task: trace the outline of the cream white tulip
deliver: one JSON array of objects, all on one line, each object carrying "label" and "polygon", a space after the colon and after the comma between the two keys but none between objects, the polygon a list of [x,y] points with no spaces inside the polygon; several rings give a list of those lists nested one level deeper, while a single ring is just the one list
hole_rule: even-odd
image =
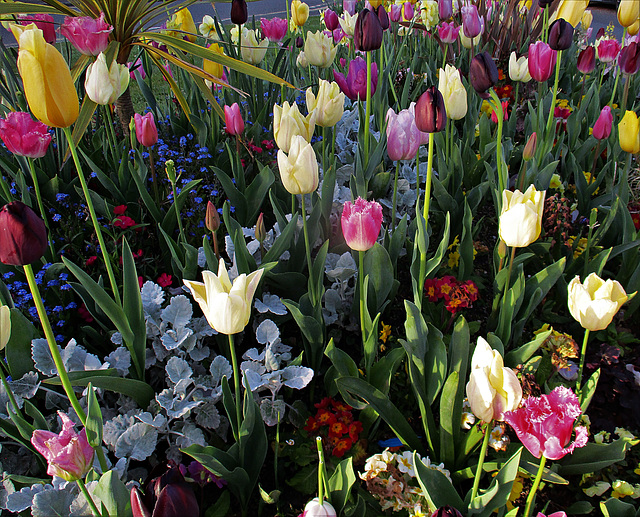
[{"label": "cream white tulip", "polygon": [[304,52],[309,64],[322,68],[326,68],[332,65],[337,51],[337,47],[333,45],[333,38],[328,36],[319,30],[314,33],[308,32],[304,47]]},{"label": "cream white tulip", "polygon": [[310,144],[300,134],[293,137],[288,155],[280,149],[277,154],[277,158],[278,166],[283,185],[288,192],[295,195],[312,193],[317,189],[319,181],[318,164],[315,152]]},{"label": "cream white tulip", "polygon": [[242,43],[241,54],[243,61],[244,61],[253,65],[258,65],[265,57],[269,44],[269,40],[265,38],[259,41],[257,35],[257,31],[249,30],[243,27],[242,34]]},{"label": "cream white tulip", "polygon": [[274,138],[278,147],[286,153],[288,153],[291,145],[292,138],[297,135],[301,136],[308,142],[310,141],[315,129],[316,114],[313,110],[306,117],[302,116],[296,103],[290,105],[286,100],[281,108],[278,104],[274,105],[273,118],[274,129],[273,127]]},{"label": "cream white tulip", "polygon": [[537,191],[532,184],[525,192],[504,190],[502,197],[502,210],[499,220],[499,235],[503,242],[509,247],[525,247],[537,240],[541,232],[545,197],[546,191]]},{"label": "cream white tulip", "polygon": [[333,127],[341,119],[344,112],[344,106],[345,94],[340,91],[339,85],[335,82],[329,82],[320,78],[319,84],[318,96],[314,95],[311,86],[306,90],[306,101],[308,112],[316,111],[316,124],[322,127]]},{"label": "cream white tulip", "polygon": [[85,90],[88,97],[97,104],[102,105],[113,104],[124,92],[127,88],[129,83],[130,73],[127,66],[119,64],[114,60],[109,68],[107,65],[104,53],[100,53],[95,62],[88,66],[86,71],[85,86]]},{"label": "cream white tulip", "polygon": [[462,82],[459,70],[452,66],[447,64],[445,69],[439,69],[439,76],[438,89],[442,95],[445,103],[446,113],[451,120],[460,120],[467,114],[467,92]]},{"label": "cream white tulip", "polygon": [[571,315],[580,323],[583,328],[593,331],[606,329],[620,308],[629,298],[621,284],[617,281],[609,279],[605,281],[593,272],[585,280],[583,285],[580,281],[580,277],[576,276],[570,283],[568,287],[568,305]]},{"label": "cream white tulip", "polygon": [[10,310],[8,306],[4,305],[0,305],[0,350],[4,349],[10,338],[11,333],[11,329]]},{"label": "cream white tulip", "polygon": [[528,58],[524,56],[519,57],[521,58],[516,58],[516,54],[514,50],[510,55],[509,66],[509,75],[512,81],[521,82],[525,83],[531,80],[532,78],[529,72],[528,63]]}]

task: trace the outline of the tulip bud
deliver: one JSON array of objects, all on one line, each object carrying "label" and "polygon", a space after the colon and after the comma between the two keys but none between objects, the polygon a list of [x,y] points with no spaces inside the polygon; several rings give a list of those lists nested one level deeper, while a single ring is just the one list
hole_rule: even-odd
[{"label": "tulip bud", "polygon": [[356,50],[365,51],[377,50],[381,46],[383,34],[383,30],[378,17],[375,13],[365,8],[359,14],[357,18],[354,33],[354,41]]},{"label": "tulip bud", "polygon": [[611,112],[611,108],[609,106],[605,106],[602,110],[596,122],[593,127],[593,137],[599,140],[607,139],[611,133],[613,120],[613,116]]},{"label": "tulip bud", "polygon": [[175,165],[173,160],[167,160],[165,163],[165,171],[169,180],[173,186],[173,184],[175,184],[177,178],[176,176],[176,172]]},{"label": "tulip bud", "polygon": [[220,225],[220,220],[218,212],[214,204],[210,201],[208,201],[207,206],[205,218],[205,225],[207,229],[213,233],[217,231]]},{"label": "tulip bud", "polygon": [[507,246],[521,248],[526,247],[538,239],[541,232],[545,196],[547,191],[537,191],[532,184],[525,192],[504,190],[502,194],[502,210],[499,219],[499,234],[501,239]]},{"label": "tulip bud", "polygon": [[391,21],[395,22],[399,22],[402,14],[402,9],[403,7],[397,4],[392,4],[390,8],[389,17]]},{"label": "tulip bud", "polygon": [[258,217],[255,228],[255,236],[256,240],[261,243],[265,240],[266,236],[266,232],[264,222],[264,217],[262,211]]},{"label": "tulip bud", "polygon": [[324,21],[325,25],[328,30],[332,31],[339,27],[338,16],[336,12],[330,9],[326,9],[324,12]]},{"label": "tulip bud", "polygon": [[302,48],[304,44],[304,41],[302,37],[300,36],[299,35],[296,39],[296,47],[298,48]]},{"label": "tulip bud", "polygon": [[558,19],[552,23],[549,29],[549,46],[554,50],[566,50],[570,48],[573,40],[574,27],[563,19]]},{"label": "tulip bud", "polygon": [[481,97],[486,98],[490,97],[487,90],[495,85],[498,80],[498,72],[496,64],[487,52],[482,52],[473,57],[471,64],[469,75],[470,81],[475,90],[479,93]]},{"label": "tulip bud", "polygon": [[296,27],[302,27],[306,22],[308,18],[309,14],[309,6],[305,3],[300,0],[292,0],[291,5],[291,15],[293,22]]},{"label": "tulip bud", "polygon": [[581,20],[582,30],[587,31],[590,27],[593,20],[593,15],[591,11],[592,10],[586,10],[583,15]]},{"label": "tulip bud", "polygon": [[640,16],[640,3],[636,0],[620,0],[617,15],[619,23],[624,27],[628,27],[632,25]]},{"label": "tulip bud", "polygon": [[226,125],[225,129],[228,134],[233,135],[239,135],[243,132],[244,128],[244,122],[240,110],[239,105],[235,103],[230,106],[224,106],[225,121]]},{"label": "tulip bud", "polygon": [[349,15],[354,16],[355,14],[355,10],[357,1],[355,0],[343,0],[343,10],[349,14]]},{"label": "tulip bud", "polygon": [[481,19],[479,15],[477,7],[473,4],[467,4],[462,7],[461,11],[463,23],[463,32],[467,38],[472,39],[481,34],[482,30]]},{"label": "tulip bud", "polygon": [[547,81],[551,76],[555,67],[557,58],[557,51],[553,50],[549,45],[542,41],[537,41],[537,42],[529,46],[528,62],[529,72],[532,78],[539,82]]},{"label": "tulip bud", "polygon": [[16,16],[18,23],[23,26],[28,26],[34,23],[37,28],[41,30],[45,41],[54,46],[56,42],[56,34],[54,20],[50,14],[32,13],[28,14],[21,14]]},{"label": "tulip bud", "polygon": [[152,112],[149,112],[142,116],[136,113],[133,118],[135,126],[135,132],[138,142],[145,147],[150,147],[156,144],[158,140],[158,135],[157,130]]},{"label": "tulip bud", "polygon": [[634,23],[627,28],[627,32],[629,36],[633,36],[637,35],[640,29],[640,16]]},{"label": "tulip bud", "polygon": [[594,70],[595,66],[595,46],[588,46],[581,51],[578,57],[577,62],[577,67],[580,72],[584,74],[589,74]]},{"label": "tulip bud", "polygon": [[501,240],[500,240],[498,244],[498,255],[501,260],[503,260],[507,255],[508,248],[505,242]]},{"label": "tulip bud", "polygon": [[534,156],[536,151],[537,143],[537,133],[533,132],[530,136],[524,148],[523,153],[523,160],[527,161],[531,160]]},{"label": "tulip bud", "polygon": [[628,76],[637,73],[640,68],[640,47],[637,42],[634,41],[622,49],[618,58],[618,63],[623,74]]},{"label": "tulip bud", "polygon": [[404,2],[403,7],[402,13],[405,20],[413,20],[415,13],[415,11],[412,3],[410,2]]},{"label": "tulip bud", "polygon": [[233,24],[241,25],[247,22],[248,16],[248,10],[247,5],[245,0],[232,0],[232,2],[230,14],[230,18]]},{"label": "tulip bud", "polygon": [[51,135],[48,131],[48,127],[43,123],[39,121],[34,121],[29,113],[23,112],[9,112],[5,120],[0,118],[0,137],[7,147],[10,152],[17,155],[32,158],[39,158],[45,155],[51,141]]},{"label": "tulip bud", "polygon": [[440,508],[433,513],[430,517],[463,517],[461,513],[455,508],[451,506],[447,505]]},{"label": "tulip bud", "polygon": [[453,13],[452,0],[438,0],[438,8],[439,16],[441,20],[447,20],[452,17]]},{"label": "tulip bud", "polygon": [[415,107],[415,112],[416,126],[420,131],[428,133],[441,132],[445,127],[447,118],[445,105],[443,97],[440,91],[434,85],[423,93],[418,100]]},{"label": "tulip bud", "polygon": [[124,92],[128,86],[130,77],[128,68],[124,65],[122,65],[113,60],[110,66],[107,68],[106,58],[104,53],[99,53],[97,60],[86,69],[85,90],[88,97],[97,104],[102,105],[113,104]]},{"label": "tulip bud", "polygon": [[30,264],[41,258],[47,249],[47,231],[43,221],[31,208],[19,201],[14,201],[4,206],[0,211],[0,263],[12,265],[25,265]]},{"label": "tulip bud", "polygon": [[380,22],[381,28],[382,26],[383,31],[388,29],[390,25],[389,18],[388,14],[383,5],[379,5],[375,10],[377,16]]},{"label": "tulip bud", "polygon": [[442,94],[445,104],[447,116],[452,120],[460,120],[466,115],[468,107],[467,104],[467,92],[461,80],[461,76],[459,70],[447,64],[444,69],[439,69],[438,78],[439,78],[438,89]]}]

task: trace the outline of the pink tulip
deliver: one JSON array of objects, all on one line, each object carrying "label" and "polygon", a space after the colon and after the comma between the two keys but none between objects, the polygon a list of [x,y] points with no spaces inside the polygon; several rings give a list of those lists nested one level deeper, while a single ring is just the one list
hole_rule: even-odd
[{"label": "pink tulip", "polygon": [[458,37],[459,32],[461,28],[460,26],[456,26],[454,22],[446,23],[448,22],[444,22],[437,27],[439,39],[444,43],[451,43],[455,42]]},{"label": "pink tulip", "polygon": [[537,517],[567,517],[567,514],[563,511],[559,511],[548,515],[549,516],[546,516],[540,512],[537,515]]},{"label": "pink tulip", "polygon": [[149,112],[142,116],[136,113],[134,116],[136,135],[138,142],[145,147],[150,147],[156,144],[158,140],[158,135],[157,130],[152,112]]},{"label": "pink tulip", "polygon": [[517,410],[505,413],[504,417],[506,422],[512,426],[523,445],[537,458],[544,455],[546,459],[557,460],[572,452],[577,447],[584,447],[588,439],[588,432],[585,426],[575,427],[576,435],[575,441],[570,443],[575,421],[581,414],[580,404],[576,395],[568,388],[559,385],[550,394],[539,397],[529,397],[522,402],[523,406]]},{"label": "pink tulip", "polygon": [[[364,100],[366,97],[367,77],[366,62],[361,57],[357,57],[349,62],[349,69],[346,77],[341,73],[334,71],[334,78],[341,90],[347,97],[353,101],[360,99]],[[373,63],[371,73],[371,96],[375,93],[378,81],[378,69],[376,63]]]},{"label": "pink tulip", "polygon": [[240,110],[239,106],[236,102],[230,106],[224,106],[224,110],[226,127],[226,132],[231,135],[239,135],[243,132],[244,128],[244,122]]},{"label": "pink tulip", "polygon": [[602,110],[596,122],[593,127],[593,135],[595,139],[601,140],[606,139],[610,136],[612,128],[613,120],[613,116],[611,112],[611,108],[609,106],[605,106]]},{"label": "pink tulip", "polygon": [[338,44],[340,42],[346,37],[346,33],[341,29],[343,28],[338,27],[332,31],[332,35],[334,42],[334,44]]},{"label": "pink tulip", "polygon": [[134,80],[136,79],[135,71],[137,70],[139,72],[142,79],[146,79],[146,73],[143,67],[142,59],[138,58],[134,63],[128,61],[127,66],[130,70],[130,78]]},{"label": "pink tulip", "polygon": [[60,411],[58,413],[62,421],[62,430],[59,435],[52,432],[38,429],[33,432],[31,442],[38,452],[43,455],[48,463],[47,474],[60,477],[67,481],[75,481],[83,478],[90,469],[92,465],[94,450],[87,441],[85,428],[78,434],[73,430],[74,424],[67,415]]},{"label": "pink tulip", "polygon": [[60,29],[60,31],[73,45],[79,52],[85,55],[96,56],[107,49],[109,36],[114,27],[105,22],[105,15],[103,11],[99,18],[95,19],[89,16],[81,17],[66,17]]},{"label": "pink tulip", "polygon": [[609,63],[614,61],[617,57],[620,51],[621,46],[619,42],[615,39],[606,39],[602,38],[597,45],[597,55],[599,60],[604,63]]},{"label": "pink tulip", "polygon": [[480,17],[476,6],[472,4],[462,6],[461,11],[463,23],[463,30],[466,37],[472,39],[478,36],[483,31],[483,22]]},{"label": "pink tulip", "polygon": [[394,3],[393,5],[392,3],[389,13],[389,17],[391,21],[395,22],[399,22],[401,17],[402,6],[399,5]]},{"label": "pink tulip", "polygon": [[45,155],[51,140],[51,135],[48,131],[48,126],[39,121],[34,121],[29,113],[23,112],[10,112],[5,119],[0,119],[0,137],[7,147],[10,152],[17,155],[32,158],[39,158]]},{"label": "pink tulip", "polygon": [[17,16],[18,24],[25,26],[34,23],[37,27],[39,29],[43,31],[43,36],[46,42],[53,45],[56,41],[56,36],[53,16],[49,14],[22,14]]},{"label": "pink tulip", "polygon": [[380,232],[383,217],[381,205],[374,201],[370,202],[358,197],[354,203],[348,202],[344,204],[341,220],[341,224],[344,237],[347,244],[352,250],[359,251],[365,251],[371,248],[375,243]]},{"label": "pink tulip", "polygon": [[324,23],[328,30],[333,31],[339,27],[339,23],[338,16],[335,11],[327,8],[324,12]]},{"label": "pink tulip", "polygon": [[452,0],[438,0],[438,6],[439,16],[441,20],[446,20],[452,17],[453,11]]},{"label": "pink tulip", "polygon": [[389,109],[386,116],[387,122],[387,150],[389,157],[392,161],[403,160],[408,160],[415,157],[417,150],[421,143],[422,136],[415,123],[415,118],[413,113],[407,109],[401,111],[397,114],[391,109]]},{"label": "pink tulip", "polygon": [[403,15],[405,20],[410,21],[413,19],[415,12],[413,6],[410,2],[405,2],[403,5]]},{"label": "pink tulip", "polygon": [[529,46],[528,63],[529,73],[533,79],[539,82],[547,81],[553,73],[557,58],[557,51],[550,48],[550,46],[542,41],[537,41],[537,42]]},{"label": "pink tulip", "polygon": [[279,18],[274,18],[270,20],[265,18],[261,18],[261,28],[263,36],[267,38],[271,42],[279,42],[283,39],[287,32],[288,25],[287,20]]}]

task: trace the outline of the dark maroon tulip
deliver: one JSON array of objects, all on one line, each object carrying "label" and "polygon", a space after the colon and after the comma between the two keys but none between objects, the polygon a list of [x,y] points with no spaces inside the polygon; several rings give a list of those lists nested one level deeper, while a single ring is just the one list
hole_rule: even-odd
[{"label": "dark maroon tulip", "polygon": [[[147,482],[144,497],[134,486],[130,495],[133,517],[199,517],[199,507],[194,492],[177,467],[173,464],[163,475],[153,478]],[[166,469],[166,465],[161,466]]]},{"label": "dark maroon tulip", "polygon": [[584,74],[589,74],[594,70],[596,61],[595,50],[595,46],[588,46],[581,51],[578,57],[577,62],[577,67],[580,72]]},{"label": "dark maroon tulip", "polygon": [[339,23],[339,19],[337,13],[329,8],[324,11],[324,19],[325,25],[328,30],[332,31],[340,27]]},{"label": "dark maroon tulip", "polygon": [[560,50],[566,50],[570,48],[572,43],[574,30],[573,26],[563,19],[561,18],[552,23],[549,29],[549,44],[552,49],[557,51]]},{"label": "dark maroon tulip", "polygon": [[433,513],[431,517],[463,517],[461,513],[455,508],[446,504],[445,506],[441,507]]},{"label": "dark maroon tulip", "polygon": [[248,12],[247,5],[245,0],[232,0],[230,15],[230,18],[233,24],[239,25],[243,24],[247,21],[248,17]]},{"label": "dark maroon tulip", "polygon": [[453,16],[452,0],[438,0],[438,6],[439,16],[441,20],[447,20]]},{"label": "dark maroon tulip", "polygon": [[31,208],[19,201],[14,201],[4,206],[0,211],[0,262],[11,265],[25,265],[33,263],[42,257],[47,249],[47,231],[43,221]]},{"label": "dark maroon tulip", "polygon": [[377,50],[381,46],[383,34],[383,28],[377,15],[373,12],[365,8],[358,15],[355,26],[354,33],[354,41],[356,50],[365,51]]},{"label": "dark maroon tulip", "polygon": [[487,52],[483,52],[476,55],[472,60],[470,67],[469,78],[472,85],[478,94],[484,98],[488,98],[490,96],[487,92],[491,87],[495,85],[498,80],[498,72],[496,64]]},{"label": "dark maroon tulip", "polygon": [[296,47],[298,48],[302,48],[304,44],[304,41],[302,37],[300,36],[299,35],[296,39]]},{"label": "dark maroon tulip", "polygon": [[423,132],[432,133],[442,131],[445,127],[447,118],[444,100],[439,90],[434,85],[423,93],[418,100],[415,107],[415,119],[417,128]]},{"label": "dark maroon tulip", "polygon": [[597,41],[604,36],[605,32],[605,31],[604,27],[601,27],[597,32],[595,39],[595,41]]},{"label": "dark maroon tulip", "polygon": [[545,8],[550,4],[551,4],[553,0],[539,0],[539,5],[541,8]]},{"label": "dark maroon tulip", "polygon": [[378,15],[378,19],[380,22],[380,27],[382,27],[382,30],[385,31],[389,28],[389,14],[388,16],[386,9],[385,11],[384,5],[380,4],[376,10],[375,9],[377,17]]},{"label": "dark maroon tulip", "polygon": [[640,68],[640,47],[637,42],[633,42],[621,49],[618,59],[618,63],[624,75],[634,75]]}]

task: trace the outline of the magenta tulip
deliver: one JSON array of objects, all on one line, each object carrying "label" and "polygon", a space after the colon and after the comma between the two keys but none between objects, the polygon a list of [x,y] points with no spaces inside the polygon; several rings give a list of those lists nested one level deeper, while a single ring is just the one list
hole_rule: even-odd
[{"label": "magenta tulip", "polygon": [[48,126],[39,121],[34,121],[29,113],[23,112],[10,112],[5,119],[0,119],[0,137],[7,147],[10,152],[17,155],[32,158],[39,158],[45,155],[51,140],[51,135],[48,131]]},{"label": "magenta tulip", "polygon": [[595,66],[595,46],[588,46],[582,50],[578,56],[577,63],[577,67],[579,71],[583,74],[590,74],[594,70]]},{"label": "magenta tulip", "polygon": [[136,113],[134,116],[136,135],[138,142],[145,147],[150,147],[156,144],[158,140],[158,134],[154,119],[153,113],[149,112],[142,116]]},{"label": "magenta tulip", "polygon": [[389,15],[390,20],[394,22],[399,22],[401,18],[402,12],[402,6],[395,3],[391,5]]},{"label": "magenta tulip", "polygon": [[371,248],[375,243],[380,232],[383,217],[381,205],[374,201],[370,202],[358,197],[354,203],[346,202],[344,205],[341,221],[342,230],[347,244],[353,251],[365,251]]},{"label": "magenta tulip", "polygon": [[281,42],[287,32],[288,25],[287,20],[279,18],[265,19],[267,18],[261,18],[261,28],[263,36],[271,42]]},{"label": "magenta tulip", "polygon": [[386,116],[387,124],[386,132],[387,136],[387,150],[389,157],[392,161],[403,160],[408,160],[414,158],[422,140],[422,136],[416,125],[414,115],[410,110],[406,109],[401,111],[397,114],[391,109],[389,109]]},{"label": "magenta tulip", "polygon": [[478,36],[483,31],[483,25],[476,6],[472,4],[462,6],[461,11],[463,23],[463,32],[467,38],[472,39]]},{"label": "magenta tulip", "polygon": [[47,248],[47,231],[43,220],[29,207],[20,201],[13,201],[0,209],[0,263],[11,265],[27,265],[39,260],[44,254]]},{"label": "magenta tulip", "polygon": [[529,73],[533,79],[539,82],[547,81],[553,73],[557,58],[557,51],[553,50],[550,46],[542,41],[537,41],[537,42],[529,46],[528,63]]},{"label": "magenta tulip", "polygon": [[355,15],[355,12],[357,0],[343,0],[343,9],[344,11],[350,13],[348,14],[352,16]]},{"label": "magenta tulip", "polygon": [[327,8],[324,12],[324,23],[328,30],[333,31],[339,27],[339,23],[338,16],[335,11]]},{"label": "magenta tulip", "polygon": [[619,42],[615,39],[608,39],[602,38],[597,45],[597,56],[600,61],[604,63],[609,63],[614,61],[618,56],[621,47]]},{"label": "magenta tulip", "polygon": [[21,14],[16,17],[19,24],[25,26],[34,23],[38,29],[42,30],[45,41],[50,44],[54,45],[56,41],[56,35],[54,21],[53,17],[49,14],[35,14]]},{"label": "magenta tulip", "polygon": [[452,0],[438,0],[438,8],[439,16],[441,20],[446,20],[452,17],[453,11]]},{"label": "magenta tulip", "polygon": [[[353,101],[366,98],[367,77],[366,62],[360,56],[350,61],[347,75],[334,71],[334,78],[341,90],[349,99]],[[373,62],[371,72],[371,96],[375,93],[378,81],[378,72],[377,65]]]},{"label": "magenta tulip", "polygon": [[409,2],[405,2],[403,5],[403,13],[404,19],[409,21],[413,19],[415,14],[414,8],[412,4]]},{"label": "magenta tulip", "polygon": [[611,108],[609,106],[605,106],[602,110],[596,122],[593,127],[593,135],[595,139],[602,140],[608,138],[611,133],[613,121],[613,116],[611,112]]},{"label": "magenta tulip", "polygon": [[97,56],[107,48],[109,36],[114,27],[105,22],[105,15],[103,11],[97,19],[88,16],[82,17],[66,17],[60,29],[61,34],[65,36],[81,54],[93,56]]},{"label": "magenta tulip", "polygon": [[239,106],[236,102],[230,106],[224,106],[224,110],[226,127],[226,132],[231,135],[239,135],[243,132],[244,128],[244,122],[240,110]]},{"label": "magenta tulip", "polygon": [[447,44],[455,42],[458,37],[461,26],[456,26],[454,22],[444,22],[437,27],[439,37],[442,42]]},{"label": "magenta tulip", "polygon": [[618,63],[623,74],[628,76],[637,73],[640,68],[640,45],[634,41],[622,49],[619,55]]},{"label": "magenta tulip", "polygon": [[142,60],[139,58],[133,63],[128,61],[127,65],[130,71],[130,79],[136,80],[135,71],[138,71],[142,79],[146,79],[146,73],[143,66]]},{"label": "magenta tulip", "polygon": [[35,430],[30,441],[37,451],[44,456],[48,464],[47,474],[60,477],[67,481],[75,481],[83,478],[92,466],[94,450],[87,441],[85,428],[78,434],[73,430],[74,424],[68,416],[62,412],[57,411],[62,421],[62,432],[58,434],[44,430]]}]

